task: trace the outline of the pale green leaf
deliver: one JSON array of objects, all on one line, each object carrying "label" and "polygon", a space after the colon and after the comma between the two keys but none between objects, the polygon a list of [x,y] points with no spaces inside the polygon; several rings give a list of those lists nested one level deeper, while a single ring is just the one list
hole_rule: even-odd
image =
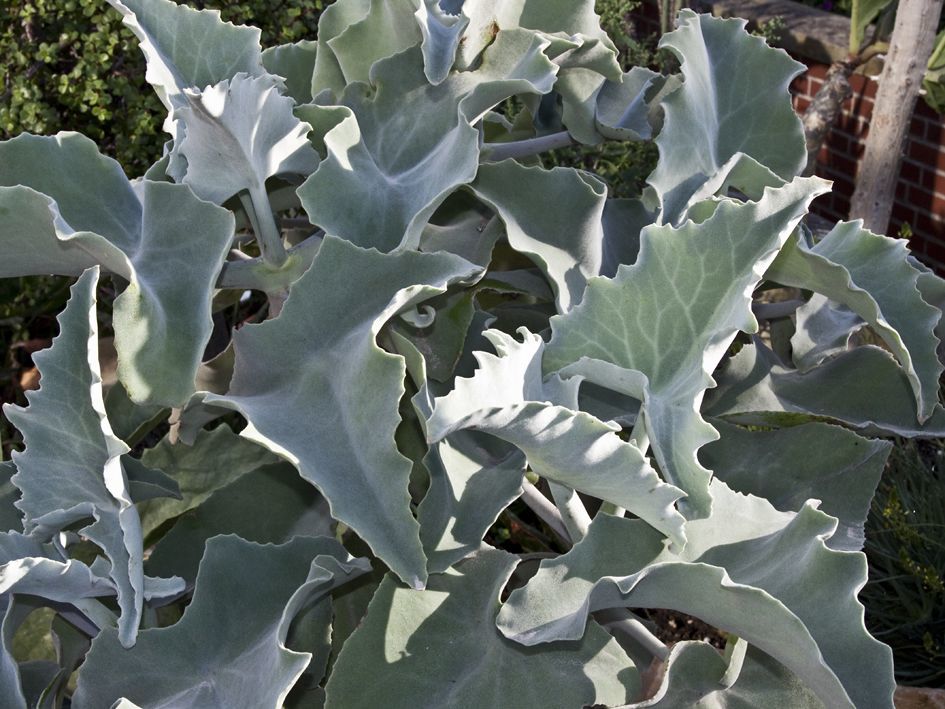
[{"label": "pale green leaf", "polygon": [[807,159],[802,126],[793,109],[788,87],[793,78],[807,69],[781,50],[768,47],[763,39],[746,33],[743,19],[721,19],[684,9],[678,16],[678,28],[661,39],[660,46],[673,52],[680,61],[684,83],[663,100],[664,123],[656,142],[660,152],[660,161],[648,180],[660,199],[662,223],[676,223],[683,218],[692,198],[704,185],[732,168],[741,154],[751,157],[784,179],[789,180],[800,171]]},{"label": "pale green leaf", "polygon": [[[340,100],[354,112],[324,137],[329,156],[297,191],[310,218],[329,233],[362,245],[389,251],[398,247],[417,248],[425,224],[444,199],[459,186],[473,181],[478,167],[478,132],[472,125],[490,108],[514,94],[549,92],[557,69],[542,52],[548,42],[525,31],[511,30],[500,35],[486,53],[482,64],[475,71],[455,72],[437,86],[431,86],[424,75],[422,53],[418,46],[374,65],[370,84],[352,84]],[[423,109],[432,103],[437,106],[436,112]]]},{"label": "pale green leaf", "polygon": [[806,371],[816,366],[831,356],[847,351],[850,347],[851,337],[866,324],[859,316],[848,308],[820,294],[816,293],[795,312],[795,332],[790,340],[793,363],[802,371]]},{"label": "pale green leaf", "polygon": [[[338,0],[329,4],[319,16],[315,65],[311,86],[311,96],[316,97],[323,93],[327,95],[329,103],[333,103],[335,98],[339,97],[348,83],[342,70],[340,64],[329,43],[343,33],[348,27],[364,20],[368,15],[371,8],[371,0]],[[370,46],[363,49],[370,51]]]},{"label": "pale green leaf", "polygon": [[42,377],[42,388],[27,393],[28,408],[4,405],[4,414],[22,433],[27,450],[12,454],[18,471],[12,480],[22,494],[16,505],[24,514],[25,530],[33,536],[49,539],[59,531],[77,523],[95,520],[80,532],[102,549],[111,563],[110,576],[116,588],[121,615],[119,622],[121,645],[133,645],[143,606],[142,534],[139,516],[130,498],[121,456],[128,452],[127,446],[114,436],[105,414],[97,350],[98,339],[95,292],[98,280],[98,268],[89,269],[72,288],[70,300],[59,318],[60,332],[50,348],[33,356]]},{"label": "pale green leaf", "polygon": [[[296,464],[304,478],[316,485],[329,502],[333,517],[352,527],[393,570],[412,585],[422,586],[426,573],[417,524],[410,512],[407,485],[411,464],[396,448],[394,434],[400,419],[398,404],[403,394],[405,370],[402,358],[382,351],[374,341],[383,323],[395,314],[445,290],[450,283],[474,277],[479,269],[453,255],[404,252],[388,255],[359,248],[339,239],[327,236],[310,270],[294,285],[281,315],[275,320],[242,329],[235,335],[236,369],[229,395],[205,397],[207,403],[238,409],[251,423],[244,433]],[[349,296],[352,283],[360,284],[358,297]]]},{"label": "pale green leaf", "polygon": [[578,377],[564,382],[554,375],[546,382],[541,379],[541,358],[544,344],[539,336],[523,331],[523,343],[496,329],[484,333],[496,349],[498,356],[483,352],[474,353],[481,367],[470,379],[457,378],[453,392],[436,400],[434,410],[427,424],[428,440],[435,442],[456,431],[470,428],[493,435],[521,449],[535,473],[560,484],[627,508],[678,543],[685,542],[682,533],[683,519],[673,504],[683,495],[679,489],[662,482],[645,457],[634,444],[621,440],[613,427],[577,409]]},{"label": "pale green leaf", "polygon": [[280,77],[284,80],[287,94],[298,104],[307,104],[313,100],[312,89],[312,79],[315,68],[317,45],[316,41],[302,40],[295,43],[279,45],[265,49],[260,56],[266,70],[272,74]]},{"label": "pale green leaf", "polygon": [[918,419],[920,423],[929,417],[938,402],[939,377],[944,369],[935,352],[940,342],[933,332],[942,317],[941,311],[924,301],[918,287],[919,277],[927,275],[910,263],[906,242],[874,234],[862,228],[862,222],[840,222],[816,244],[805,245],[802,235],[790,240],[766,273],[766,277],[781,284],[815,291],[845,305],[866,321],[885,342],[901,364],[909,380],[918,403]]},{"label": "pale green leaf", "polygon": [[288,650],[285,643],[293,619],[305,605],[326,602],[332,589],[367,570],[366,561],[353,559],[333,539],[297,537],[281,546],[260,545],[231,536],[219,536],[208,542],[193,598],[180,621],[169,627],[141,631],[136,647],[126,651],[116,641],[114,632],[106,629],[96,637],[81,670],[72,705],[76,709],[102,709],[123,698],[142,706],[182,709],[232,709],[236,707],[279,706],[310,661],[312,655]]},{"label": "pale green leaf", "polygon": [[227,485],[212,492],[201,504],[179,518],[173,527],[152,550],[145,567],[149,574],[160,576],[180,576],[190,583],[195,580],[206,541],[217,534],[235,534],[245,540],[260,543],[282,543],[295,536],[331,536],[333,532],[327,505],[312,486],[300,478],[296,469],[286,462],[263,466],[243,475]]},{"label": "pale green leaf", "polygon": [[415,15],[422,34],[422,48],[424,59],[424,72],[431,84],[436,85],[443,81],[451,70],[462,35],[469,21],[468,17],[448,13],[443,10],[438,0],[421,0]]},{"label": "pale green leaf", "polygon": [[661,549],[659,536],[640,521],[597,515],[586,537],[566,555],[542,563],[538,574],[522,589],[514,591],[498,616],[498,626],[507,637],[530,645],[562,639],[577,639],[584,633],[588,613],[611,607],[666,608],[689,614],[748,641],[781,663],[830,707],[891,707],[894,688],[890,648],[871,638],[864,627],[864,611],[855,596],[868,577],[863,554],[829,550],[823,540],[833,534],[837,522],[807,504],[798,514],[779,513],[763,499],[741,496],[717,481],[712,483],[713,512],[710,518],[687,522],[686,534],[691,543],[680,553]]},{"label": "pale green leaf", "polygon": [[0,534],[0,596],[8,597],[12,594],[26,594],[61,603],[72,603],[82,599],[116,595],[115,583],[108,579],[97,576],[90,567],[80,561],[65,559],[49,545],[42,545],[36,538],[13,532]]},{"label": "pale green leaf", "polygon": [[[570,168],[544,169],[540,167],[526,167],[510,159],[501,162],[482,164],[471,187],[474,193],[494,210],[504,222],[509,243],[515,250],[530,257],[546,275],[554,288],[558,310],[565,313],[581,300],[588,278],[599,275],[601,269],[603,236],[602,217],[606,201],[607,186],[593,175]],[[540,199],[522,199],[523,192],[534,195],[540,195]]]},{"label": "pale green leaf", "polygon": [[[361,18],[349,24],[336,36],[329,37],[326,43],[337,62],[344,78],[344,86],[356,82],[369,82],[374,64],[378,61],[398,54],[421,43],[422,33],[415,14],[422,0],[369,0],[369,5]],[[363,4],[357,1],[354,6],[359,9]]]},{"label": "pale green leaf", "polygon": [[652,127],[649,119],[650,107],[646,99],[647,95],[657,82],[661,81],[661,76],[643,67],[633,67],[630,72],[623,74],[620,82],[608,80],[603,86],[597,97],[595,120],[597,130],[604,138],[619,140],[644,140],[652,137]]},{"label": "pale green leaf", "polygon": [[779,425],[784,422],[804,421],[814,417],[839,421],[868,432],[884,432],[902,436],[945,436],[945,410],[937,405],[931,418],[921,425],[916,422],[914,395],[908,380],[892,356],[884,350],[871,346],[858,347],[807,372],[801,372],[784,366],[770,350],[758,342],[753,346],[746,346],[728,362],[718,377],[718,386],[706,403],[704,414],[750,424]]},{"label": "pale green leaf", "polygon": [[225,424],[208,431],[200,430],[191,446],[180,442],[173,443],[166,437],[142,455],[142,462],[148,466],[164,471],[180,486],[181,500],[170,499],[152,500],[138,505],[145,537],[149,536],[167,521],[199,506],[215,491],[225,487],[243,475],[262,466],[278,462],[279,458],[266,449],[237,435]]},{"label": "pale green leaf", "polygon": [[241,73],[232,78],[198,91],[185,90],[188,105],[175,111],[174,116],[185,128],[184,136],[176,142],[171,155],[178,165],[185,166],[175,177],[192,188],[198,197],[220,204],[244,190],[261,194],[265,192],[267,179],[279,175],[299,175],[307,177],[318,166],[318,156],[307,138],[310,126],[294,116],[294,100],[282,94],[272,77],[254,77]]},{"label": "pale green leaf", "polygon": [[515,557],[500,550],[486,549],[444,573],[431,576],[426,590],[407,589],[388,576],[372,599],[365,620],[345,644],[326,686],[329,709],[444,707],[471,709],[507,706],[510,700],[520,709],[547,709],[551,707],[579,707],[597,703],[612,705],[622,703],[637,693],[640,677],[627,656],[604,630],[592,623],[579,642],[535,648],[525,648],[501,637],[494,625],[500,594],[516,564]]},{"label": "pale green leaf", "polygon": [[[230,78],[241,72],[260,77],[266,73],[261,60],[260,30],[254,27],[237,26],[221,20],[219,10],[199,10],[168,0],[107,0],[122,15],[124,24],[137,36],[147,64],[145,77],[169,112],[163,128],[178,141],[183,137],[181,128],[173,115],[174,110],[187,105],[186,89],[200,90]],[[171,161],[172,172],[180,170]]]},{"label": "pale green leaf", "polygon": [[814,423],[768,431],[748,430],[716,420],[713,424],[721,438],[700,450],[700,459],[716,476],[738,492],[766,498],[779,511],[798,512],[809,498],[821,501],[819,509],[839,520],[838,530],[825,542],[833,549],[859,551],[864,543],[864,525],[870,505],[892,445],[886,441],[865,439],[845,429],[821,423]]},{"label": "pale green leaf", "polygon": [[745,647],[744,641],[739,641],[733,657],[727,658],[709,644],[701,642],[679,642],[672,648],[661,684],[656,694],[649,700],[618,709],[677,709],[681,707],[696,709],[754,709],[758,707],[782,707],[794,709],[824,709],[824,705],[785,668],[766,654],[753,647]]},{"label": "pale green leaf", "polygon": [[697,449],[716,438],[716,432],[698,414],[704,392],[712,383],[711,375],[737,332],[757,330],[749,296],[769,264],[806,211],[811,200],[825,189],[825,183],[815,178],[799,178],[780,189],[767,189],[759,202],[721,203],[710,219],[700,223],[688,222],[677,229],[668,225],[647,227],[642,234],[640,255],[634,265],[620,267],[614,279],[591,279],[582,302],[569,313],[551,318],[553,335],[545,353],[544,371],[555,371],[588,357],[643,376],[643,394],[624,391],[644,401],[646,425],[654,453],[665,479],[688,493],[684,504],[692,514],[706,515],[711,504],[707,491],[710,474],[697,460]]},{"label": "pale green leaf", "polygon": [[93,141],[74,133],[64,133],[51,137],[23,135],[0,144],[0,277],[41,274],[80,275],[84,269],[98,264],[130,283],[114,302],[115,346],[119,355],[118,375],[134,402],[173,406],[182,404],[193,391],[194,378],[211,331],[211,302],[214,284],[233,236],[233,216],[227,211],[197,199],[187,186],[145,181],[132,186],[117,163],[100,155]]}]

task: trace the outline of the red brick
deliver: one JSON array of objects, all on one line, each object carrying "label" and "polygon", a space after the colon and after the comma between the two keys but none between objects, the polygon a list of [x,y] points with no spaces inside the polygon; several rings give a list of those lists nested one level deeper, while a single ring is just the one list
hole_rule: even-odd
[{"label": "red brick", "polygon": [[945,195],[945,174],[926,169],[923,174],[924,179],[920,184],[927,189],[929,189],[940,195]]},{"label": "red brick", "polygon": [[822,80],[826,76],[829,66],[825,64],[815,63],[808,64],[808,76],[817,78]]},{"label": "red brick", "polygon": [[932,168],[945,172],[945,151],[941,147],[910,139],[906,153],[908,157]]},{"label": "red brick", "polygon": [[930,212],[932,211],[934,196],[932,193],[922,189],[913,185],[908,188],[908,199],[909,203],[920,209]]},{"label": "red brick", "polygon": [[916,215],[914,210],[910,205],[898,201],[894,203],[892,211],[892,217],[901,223],[906,222],[910,224],[914,223]]},{"label": "red brick", "polygon": [[926,130],[925,131],[925,140],[933,144],[942,144],[945,137],[945,125],[943,125],[943,121],[941,119],[936,121],[925,121]]},{"label": "red brick", "polygon": [[945,265],[945,245],[940,242],[927,239],[919,238],[921,252],[930,260],[936,264],[937,270],[941,271],[941,267]]},{"label": "red brick", "polygon": [[810,104],[810,101],[807,97],[797,96],[794,99],[794,106],[795,112],[801,115],[806,111]]},{"label": "red brick", "polygon": [[848,178],[851,182],[854,179],[857,171],[857,162],[851,158],[831,151],[828,155],[827,160],[823,162],[829,168],[831,173]]},{"label": "red brick", "polygon": [[900,169],[899,180],[915,185],[922,185],[922,180],[925,172],[915,163],[910,161],[903,161]]}]

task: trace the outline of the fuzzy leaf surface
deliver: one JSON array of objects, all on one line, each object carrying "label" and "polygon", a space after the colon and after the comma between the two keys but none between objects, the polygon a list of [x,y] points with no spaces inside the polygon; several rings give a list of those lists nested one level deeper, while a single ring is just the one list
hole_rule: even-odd
[{"label": "fuzzy leaf surface", "polygon": [[687,523],[688,546],[679,554],[663,549],[658,536],[638,521],[598,514],[585,538],[566,555],[542,563],[539,571],[524,588],[514,591],[498,616],[498,626],[507,637],[529,645],[582,636],[589,612],[611,607],[666,608],[693,615],[758,647],[789,669],[829,707],[891,707],[894,688],[891,650],[868,635],[864,625],[864,611],[855,596],[867,579],[866,561],[862,554],[829,550],[823,541],[835,531],[836,521],[808,505],[795,514],[777,512],[766,500],[734,493],[721,482],[712,482],[713,516]]},{"label": "fuzzy leaf surface", "polygon": [[812,290],[848,307],[868,323],[884,341],[899,361],[909,380],[917,401],[919,424],[928,419],[938,402],[939,378],[944,368],[936,353],[939,341],[934,332],[942,316],[942,312],[922,299],[918,284],[919,278],[929,276],[911,264],[905,241],[874,234],[862,228],[861,222],[841,222],[813,246],[805,244],[800,236],[790,240],[769,269],[766,277],[784,285]]},{"label": "fuzzy leaf surface", "polygon": [[660,161],[648,181],[659,197],[662,223],[678,223],[694,200],[707,197],[716,192],[743,155],[753,159],[786,181],[799,173],[807,158],[801,124],[793,109],[788,88],[790,82],[806,68],[781,50],[770,49],[762,38],[748,35],[744,30],[745,21],[740,19],[720,19],[683,9],[679,14],[678,29],[662,37],[659,46],[673,52],[680,61],[684,84],[663,100],[664,122],[656,141],[660,151]]},{"label": "fuzzy leaf surface", "polygon": [[515,568],[515,557],[501,550],[485,549],[446,572],[431,576],[427,589],[420,591],[405,588],[388,575],[372,599],[365,620],[345,644],[327,684],[327,709],[382,706],[409,709],[419,706],[476,709],[486,706],[504,706],[512,696],[521,709],[543,709],[554,706],[577,707],[597,703],[611,705],[624,702],[638,690],[639,677],[629,658],[603,629],[593,623],[576,643],[531,649],[502,638],[494,626],[501,591]]},{"label": "fuzzy leaf surface", "polygon": [[115,586],[120,610],[119,635],[122,646],[133,646],[143,606],[144,583],[141,527],[138,513],[131,500],[121,458],[130,449],[113,434],[104,410],[97,350],[98,336],[94,294],[98,279],[98,268],[86,270],[71,290],[70,300],[59,318],[60,332],[50,348],[33,356],[42,376],[42,388],[27,394],[28,407],[4,405],[4,414],[23,434],[26,450],[12,455],[18,471],[12,480],[22,494],[16,505],[23,513],[26,532],[38,538],[48,539],[61,530],[79,522],[95,521],[80,532],[100,547],[112,565],[109,574]]},{"label": "fuzzy leaf surface", "polygon": [[688,222],[677,229],[668,225],[647,227],[641,236],[641,251],[633,266],[620,266],[614,279],[592,278],[581,303],[568,313],[551,318],[553,336],[545,351],[544,370],[552,373],[586,357],[642,376],[644,409],[653,452],[667,481],[688,493],[684,503],[691,513],[706,516],[711,503],[708,493],[709,472],[699,464],[696,454],[700,447],[716,438],[716,433],[698,412],[705,391],[712,383],[711,374],[738,331],[754,332],[758,325],[750,310],[750,293],[815,196],[824,190],[824,183],[814,178],[799,178],[780,189],[767,189],[759,202],[720,204],[711,217],[702,223]]},{"label": "fuzzy leaf surface", "polygon": [[98,709],[111,706],[121,698],[145,707],[223,709],[280,705],[311,659],[311,654],[290,651],[285,644],[292,620],[306,603],[327,602],[328,593],[336,586],[366,571],[366,561],[351,558],[334,539],[298,537],[280,546],[254,544],[233,536],[219,536],[209,541],[198,576],[194,597],[180,621],[170,627],[143,630],[135,647],[128,651],[119,646],[113,631],[105,630],[96,637],[81,670],[72,705],[77,709]]},{"label": "fuzzy leaf surface", "polygon": [[[332,516],[353,528],[396,573],[412,585],[421,586],[426,573],[417,524],[410,512],[407,488],[411,462],[398,451],[393,437],[400,418],[397,406],[404,392],[405,366],[401,357],[384,352],[374,341],[384,322],[398,312],[445,290],[449,283],[473,277],[480,269],[453,255],[404,252],[388,255],[360,248],[337,238],[326,238],[311,269],[294,286],[279,318],[240,330],[235,337],[236,369],[228,396],[207,395],[205,402],[238,410],[252,423],[244,434],[296,464],[304,478],[317,486],[331,506]],[[348,290],[353,282],[361,284],[361,294],[353,301]]]},{"label": "fuzzy leaf surface", "polygon": [[99,154],[93,141],[74,133],[62,133],[52,137],[23,135],[0,144],[0,277],[43,274],[78,275],[95,264],[129,282],[114,304],[115,346],[119,355],[118,375],[134,402],[177,406],[190,396],[200,359],[211,333],[211,304],[214,284],[232,239],[234,221],[232,213],[198,199],[187,186],[147,181],[132,185],[116,162]]}]

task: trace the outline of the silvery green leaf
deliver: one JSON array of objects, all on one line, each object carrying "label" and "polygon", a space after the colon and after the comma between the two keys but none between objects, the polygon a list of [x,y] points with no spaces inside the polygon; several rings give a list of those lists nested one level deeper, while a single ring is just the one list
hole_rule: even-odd
[{"label": "silvery green leaf", "polygon": [[200,91],[184,90],[188,105],[177,109],[173,116],[184,126],[185,134],[173,145],[172,160],[185,167],[176,177],[192,188],[199,198],[220,204],[242,191],[265,193],[267,179],[279,175],[310,175],[318,165],[318,156],[307,138],[310,126],[293,115],[294,101],[280,92],[280,86],[270,76],[256,77],[241,73]]},{"label": "silvery green leaf", "polygon": [[632,265],[638,257],[640,245],[640,235],[643,228],[655,222],[655,214],[648,210],[642,199],[632,198],[607,199],[602,220],[604,236],[601,271],[600,275],[610,278],[615,276],[620,265]]},{"label": "silvery green leaf", "polygon": [[891,650],[868,635],[864,625],[864,611],[855,596],[868,577],[863,554],[828,550],[823,541],[834,533],[837,521],[807,504],[796,514],[778,512],[765,500],[735,493],[717,480],[710,486],[714,503],[711,517],[686,523],[689,544],[681,553],[663,549],[659,536],[640,521],[601,515],[594,518],[587,536],[566,555],[542,562],[540,570],[522,589],[514,590],[498,617],[497,624],[506,637],[529,645],[582,637],[588,613],[611,607],[666,608],[692,615],[751,643],[782,664],[830,707],[891,707],[894,687]]},{"label": "silvery green leaf", "polygon": [[13,655],[13,639],[19,627],[30,613],[35,609],[31,599],[16,599],[12,595],[0,599],[0,610],[4,614],[0,624],[0,691],[11,709],[30,709],[23,691],[18,663]]},{"label": "silvery green leaf", "polygon": [[11,480],[17,470],[11,460],[0,463],[0,532],[13,531],[21,531],[23,527],[22,515],[16,507],[15,503],[19,496],[19,492]]},{"label": "silvery green leaf", "polygon": [[[475,71],[451,73],[439,86],[430,86],[423,72],[423,56],[418,46],[374,65],[370,85],[355,83],[345,91],[340,101],[354,112],[324,137],[329,156],[297,191],[309,218],[330,233],[361,245],[390,251],[398,247],[416,248],[428,218],[452,191],[474,179],[478,166],[478,132],[472,125],[489,109],[514,94],[549,92],[557,69],[542,52],[548,41],[521,30],[510,30],[498,36]],[[438,105],[436,112],[423,111],[431,103]],[[416,120],[416,111],[424,112],[423,120]],[[358,202],[360,209],[349,208]]]},{"label": "silvery green leaf", "polygon": [[156,499],[165,498],[182,499],[178,483],[162,471],[144,465],[140,460],[129,455],[124,455],[121,460],[128,482],[128,489],[132,500],[136,503]]},{"label": "silvery green leaf", "polygon": [[795,332],[790,341],[793,362],[802,371],[807,371],[832,356],[849,350],[851,337],[867,324],[861,317],[846,307],[816,292],[809,300],[795,312],[796,320]]},{"label": "silvery green leaf", "polygon": [[558,36],[549,51],[555,63],[561,66],[555,86],[555,91],[561,98],[561,123],[576,141],[586,144],[601,143],[603,136],[598,130],[598,99],[608,82],[614,83],[622,81],[622,73],[616,59],[616,52],[612,43],[608,40],[604,41],[573,35],[566,40]]},{"label": "silvery green leaf", "polygon": [[673,504],[683,495],[679,489],[662,482],[638,447],[617,437],[617,429],[577,409],[578,378],[564,381],[554,376],[543,382],[541,372],[541,360],[544,344],[539,336],[523,331],[523,343],[496,329],[484,334],[494,346],[499,356],[483,352],[474,353],[481,367],[471,378],[457,378],[452,392],[436,400],[434,410],[426,425],[428,441],[436,442],[457,431],[470,428],[493,435],[521,449],[533,470],[549,480],[627,508],[678,543],[685,542],[682,533],[683,519]]},{"label": "silvery green leaf", "polygon": [[95,521],[81,529],[81,534],[99,546],[111,563],[110,576],[116,588],[121,615],[119,620],[121,644],[127,647],[134,644],[143,604],[142,536],[140,520],[128,492],[128,482],[120,458],[130,449],[114,436],[104,410],[97,350],[98,339],[95,292],[98,280],[98,268],[88,269],[72,288],[70,301],[59,317],[60,332],[50,348],[33,356],[44,382],[40,390],[27,392],[28,408],[4,405],[4,414],[22,433],[27,450],[12,454],[18,471],[12,480],[22,493],[16,505],[24,514],[25,530],[34,537],[47,539],[66,527],[91,520]]},{"label": "silvery green leaf", "polygon": [[438,0],[421,0],[415,15],[422,34],[422,48],[424,59],[424,72],[431,84],[436,85],[442,82],[451,70],[462,35],[469,21],[468,17],[448,13],[443,10]]},{"label": "silvery green leaf", "polygon": [[307,104],[313,100],[312,89],[312,78],[314,74],[316,58],[317,42],[308,40],[303,40],[293,43],[280,45],[262,50],[261,59],[264,67],[269,73],[280,77],[284,80],[287,94],[298,104]]},{"label": "silvery green leaf", "polygon": [[[148,65],[145,77],[169,112],[163,128],[177,141],[183,137],[181,128],[173,115],[174,110],[187,105],[188,101],[184,94],[185,89],[199,90],[231,78],[241,72],[260,77],[266,73],[261,60],[260,30],[254,27],[238,26],[222,21],[218,10],[199,10],[168,0],[107,0],[122,15],[124,23],[137,37]],[[180,170],[172,162],[170,166],[172,173]]]},{"label": "silvery green leaf", "polygon": [[181,517],[153,549],[146,564],[147,573],[159,576],[180,576],[190,583],[195,580],[206,541],[217,534],[235,534],[245,540],[260,543],[282,543],[294,536],[331,536],[333,532],[327,504],[310,484],[300,478],[296,469],[287,463],[280,462],[255,469],[214,491],[200,504]]},{"label": "silvery green leaf", "polygon": [[864,540],[864,526],[871,501],[893,444],[886,441],[864,439],[846,429],[817,422],[775,430],[748,430],[718,420],[712,422],[721,438],[700,450],[700,459],[716,476],[736,491],[765,498],[779,511],[798,512],[808,499],[821,500],[819,509],[839,520],[838,530],[826,542],[831,549],[861,551]]},{"label": "silvery green leaf", "polygon": [[604,83],[597,97],[595,118],[597,131],[605,138],[617,140],[643,140],[652,138],[653,131],[649,119],[650,107],[646,99],[647,94],[661,78],[657,73],[643,67],[634,67],[628,72],[623,74],[620,81],[609,80]]},{"label": "silvery green leaf", "polygon": [[862,222],[841,222],[813,246],[805,244],[801,236],[790,240],[769,269],[766,277],[781,284],[815,291],[847,306],[867,322],[884,341],[899,361],[909,380],[918,404],[918,420],[921,424],[930,416],[938,402],[939,378],[944,368],[937,355],[939,341],[934,332],[942,316],[941,310],[923,301],[917,282],[924,272],[911,265],[905,241],[874,234],[862,228]]},{"label": "silvery green leaf", "polygon": [[429,223],[424,226],[420,241],[420,250],[427,252],[445,251],[453,253],[485,268],[489,265],[496,242],[505,235],[504,226],[501,220],[490,213],[471,209],[437,224]]},{"label": "silvery green leaf", "polygon": [[[279,318],[241,329],[235,336],[236,368],[229,395],[206,397],[206,403],[238,409],[251,423],[243,433],[296,464],[304,478],[317,486],[331,506],[332,516],[350,526],[392,570],[415,587],[422,587],[426,572],[417,523],[410,512],[407,484],[412,464],[397,449],[393,436],[400,421],[398,405],[404,393],[405,366],[401,357],[382,351],[374,341],[383,324],[396,313],[446,290],[448,284],[477,276],[478,268],[451,254],[404,252],[389,255],[362,249],[338,238],[326,237],[311,269],[296,282]],[[349,296],[351,283],[361,284],[360,296],[353,301]]]},{"label": "silvery green leaf", "polygon": [[624,702],[639,690],[639,675],[630,660],[609,635],[593,622],[577,643],[533,648],[522,647],[501,637],[492,623],[499,608],[499,595],[515,568],[516,558],[503,551],[487,548],[443,573],[430,576],[427,590],[411,590],[386,577],[369,605],[366,617],[344,646],[326,685],[328,709],[386,706],[391,708],[452,707],[463,709],[506,706],[511,697],[520,709],[546,709],[550,707],[579,707],[599,703],[610,706]]},{"label": "silvery green leaf", "polygon": [[[232,213],[198,199],[187,186],[145,181],[133,187],[116,162],[99,154],[93,141],[74,133],[62,133],[52,137],[23,135],[0,144],[0,277],[40,274],[80,275],[85,269],[97,264],[130,283],[114,302],[115,345],[119,358],[117,374],[134,402],[172,406],[182,404],[192,392],[195,374],[211,331],[211,302],[214,284],[234,234]],[[195,238],[194,224],[201,226]]]},{"label": "silvery green leaf", "polygon": [[726,418],[735,422],[768,425],[810,420],[816,418],[839,421],[871,433],[878,432],[910,437],[921,436],[945,436],[945,411],[938,405],[928,420],[921,425],[916,422],[915,398],[908,380],[893,357],[887,351],[871,346],[862,346],[835,357],[805,373],[786,367],[759,341],[753,346],[747,346],[728,361],[718,377],[718,388],[713,391],[704,408],[705,415]]},{"label": "silvery green leaf", "polygon": [[[326,42],[319,44],[320,50],[326,43],[344,78],[344,86],[357,82],[368,82],[376,62],[393,56],[422,43],[422,32],[415,15],[422,0],[371,0],[367,3],[346,1],[353,9],[345,8],[344,12],[362,16],[348,24],[337,35],[328,37]],[[324,88],[336,88],[331,86],[321,87],[321,75],[316,73],[312,94],[316,95]],[[362,6],[366,8],[363,14],[359,12]],[[321,20],[319,26],[319,38],[321,38]]]},{"label": "silvery green leaf", "polygon": [[254,544],[233,536],[217,536],[207,543],[193,598],[180,621],[170,627],[143,630],[135,647],[127,651],[118,644],[114,631],[105,630],[96,637],[80,672],[73,700],[74,709],[100,709],[124,698],[141,706],[189,709],[279,706],[310,661],[311,654],[291,651],[284,645],[293,619],[306,604],[325,602],[332,589],[368,569],[364,560],[352,559],[334,539],[298,537],[280,546]]},{"label": "silvery green leaf", "polygon": [[[584,39],[596,40],[610,47],[616,55],[611,41],[603,31],[592,0],[466,0],[462,4],[462,14],[471,19],[461,40],[456,65],[462,71],[472,66],[500,31],[518,27],[560,37],[576,37],[571,44],[580,46]],[[613,72],[620,72],[615,58],[612,65]]]},{"label": "silvery green leaf", "polygon": [[279,458],[265,448],[237,435],[227,425],[221,425],[209,431],[200,430],[191,446],[180,442],[173,443],[166,437],[142,456],[144,465],[164,471],[180,486],[181,499],[151,500],[138,505],[145,538],[149,536],[166,522],[200,506],[214,492],[229,485],[240,477],[262,466],[278,462]]},{"label": "silvery green leaf", "polygon": [[587,357],[633,373],[644,383],[643,392],[622,391],[644,401],[646,427],[656,459],[666,480],[686,491],[685,505],[691,514],[706,515],[711,504],[708,492],[710,472],[700,465],[695,455],[701,446],[717,438],[714,430],[698,413],[705,390],[712,384],[711,374],[738,331],[756,331],[757,323],[751,312],[751,293],[779,249],[804,214],[811,200],[825,189],[825,183],[814,178],[799,178],[780,189],[768,189],[759,202],[720,204],[713,215],[703,223],[688,222],[676,229],[668,225],[647,227],[642,233],[640,254],[633,266],[621,266],[613,279],[592,278],[581,303],[568,313],[551,318],[553,336],[545,352],[544,371],[553,372]]},{"label": "silvery green leaf", "polygon": [[705,642],[678,642],[671,650],[661,684],[655,695],[646,701],[625,706],[618,709],[676,709],[680,707],[689,707],[701,709],[751,709],[755,707],[790,707],[794,709],[824,709],[824,704],[779,663],[766,654],[739,640],[732,657],[725,657],[716,649]]},{"label": "silvery green leaf", "polygon": [[[606,201],[607,189],[605,184],[593,175],[574,169],[561,167],[549,170],[539,167],[526,167],[510,159],[499,162],[482,164],[470,189],[493,209],[504,222],[509,243],[517,251],[530,257],[547,276],[553,287],[559,312],[567,312],[581,300],[588,278],[598,275],[601,269],[603,236],[602,217]],[[522,191],[543,196],[540,200],[521,200]]]},{"label": "silvery green leaf", "polygon": [[[326,95],[329,103],[333,103],[335,98],[339,97],[348,83],[338,60],[329,43],[340,36],[348,27],[364,20],[370,12],[372,0],[339,0],[328,5],[319,16],[315,65],[311,86],[311,93],[314,98],[322,94]],[[373,51],[369,45],[365,50]]]},{"label": "silvery green leaf", "polygon": [[63,603],[71,603],[81,599],[116,595],[116,585],[108,579],[97,576],[86,564],[76,560],[65,560],[58,553],[38,542],[36,538],[16,533],[2,533],[0,537],[0,597],[15,593],[25,594]]},{"label": "silvery green leaf", "polygon": [[782,51],[768,47],[763,39],[744,32],[745,21],[740,19],[720,19],[683,9],[678,16],[678,29],[662,37],[659,46],[673,52],[680,61],[684,83],[663,99],[664,123],[656,142],[660,152],[660,161],[648,180],[659,196],[662,223],[677,223],[683,218],[692,198],[703,185],[734,165],[733,159],[745,153],[787,181],[799,172],[807,159],[801,124],[793,110],[788,84],[806,68]]},{"label": "silvery green leaf", "polygon": [[520,496],[526,457],[513,447],[472,431],[459,431],[432,445],[424,463],[430,475],[430,487],[418,510],[418,520],[421,527],[420,534],[428,560],[428,572],[440,573],[480,548],[484,536],[503,510]]}]

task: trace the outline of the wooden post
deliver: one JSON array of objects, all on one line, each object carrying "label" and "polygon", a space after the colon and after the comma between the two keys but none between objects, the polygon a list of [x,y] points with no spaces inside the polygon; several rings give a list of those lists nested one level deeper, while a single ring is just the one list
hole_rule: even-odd
[{"label": "wooden post", "polygon": [[867,229],[884,235],[888,226],[902,157],[913,111],[927,63],[932,51],[943,0],[900,0],[889,49],[879,83],[863,159],[857,175],[856,186],[851,202],[850,218],[862,218]]}]

